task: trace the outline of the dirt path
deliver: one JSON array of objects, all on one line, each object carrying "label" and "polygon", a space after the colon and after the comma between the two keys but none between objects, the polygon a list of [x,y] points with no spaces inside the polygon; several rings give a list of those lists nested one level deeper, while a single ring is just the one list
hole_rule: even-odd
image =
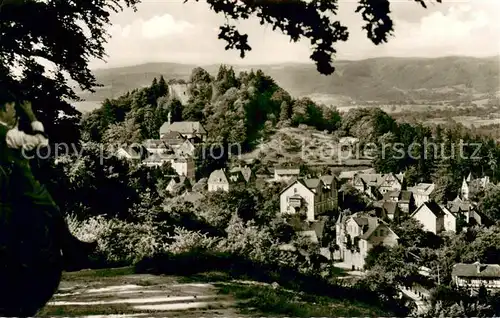
[{"label": "dirt path", "polygon": [[120,275],[100,275],[92,271],[67,274],[63,279],[58,292],[37,317],[52,317],[56,316],[73,317],[191,317],[241,317],[235,306],[235,301],[228,296],[219,294],[217,288],[211,284],[193,283],[184,283],[180,278],[148,275],[136,275],[124,273]]}]

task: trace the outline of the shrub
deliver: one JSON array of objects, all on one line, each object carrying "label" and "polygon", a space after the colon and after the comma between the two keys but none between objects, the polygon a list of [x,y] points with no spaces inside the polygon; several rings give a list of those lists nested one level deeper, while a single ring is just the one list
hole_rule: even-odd
[{"label": "shrub", "polygon": [[161,231],[161,223],[154,225],[148,222],[143,224],[133,223],[129,223],[115,219],[107,219],[101,216],[90,218],[84,221],[79,221],[73,216],[69,216],[67,220],[70,231],[78,238],[83,241],[97,241],[98,244],[97,257],[110,264],[128,264],[136,262],[145,257],[153,255],[158,252],[165,251],[168,236]]},{"label": "shrub", "polygon": [[211,237],[206,234],[203,234],[199,232],[195,232],[184,229],[185,228],[176,227],[174,231],[175,235],[172,237],[173,241],[169,244],[166,250],[171,253],[176,254],[184,253],[195,250],[207,250],[214,247],[219,240],[218,238]]},{"label": "shrub", "polygon": [[167,244],[168,236],[162,233],[158,227],[150,223],[141,224],[133,223],[129,223],[117,220],[112,220],[109,224],[109,226],[98,241],[100,250],[106,254],[108,260],[112,262],[122,262],[133,263],[167,249]]}]

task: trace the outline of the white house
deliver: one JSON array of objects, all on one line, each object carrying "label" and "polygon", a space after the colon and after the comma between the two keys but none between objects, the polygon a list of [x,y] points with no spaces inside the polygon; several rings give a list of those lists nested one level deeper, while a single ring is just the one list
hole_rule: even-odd
[{"label": "white house", "polygon": [[423,226],[425,230],[437,234],[445,230],[445,216],[446,214],[443,210],[438,204],[433,201],[428,201],[430,202],[426,202],[416,209],[411,216],[413,218],[419,221]]},{"label": "white house", "polygon": [[454,265],[452,271],[452,280],[455,285],[459,287],[469,288],[472,291],[482,286],[486,287],[487,290],[496,291],[500,288],[500,265],[496,264],[481,264],[478,262],[471,264],[467,264],[459,263]]},{"label": "white house", "polygon": [[362,270],[365,265],[365,259],[369,252],[374,246],[381,245],[392,247],[398,244],[399,237],[393,232],[387,224],[378,218],[365,213],[357,213],[350,216],[341,213],[336,224],[336,243],[339,248],[339,255],[343,262],[348,264],[353,269]]},{"label": "white house", "polygon": [[293,214],[302,212],[305,214],[307,221],[315,221],[320,214],[336,209],[338,204],[337,200],[338,198],[337,184],[335,178],[332,176],[324,176],[320,178],[308,179],[297,179],[280,192],[280,211],[284,214]]},{"label": "white house", "polygon": [[274,177],[273,181],[278,182],[283,181],[287,182],[291,180],[293,178],[298,178],[300,174],[300,169],[298,168],[280,168],[276,167],[274,171]]},{"label": "white house", "polygon": [[146,150],[144,148],[144,150],[138,147],[133,147],[129,146],[131,147],[122,147],[117,150],[115,154],[118,158],[136,162],[140,162],[142,158],[143,153],[145,154]]},{"label": "white house", "polygon": [[433,192],[435,189],[435,184],[431,183],[420,183],[412,187],[409,187],[408,190],[412,192],[415,201],[415,205],[418,207],[424,203],[430,201],[430,197]]}]

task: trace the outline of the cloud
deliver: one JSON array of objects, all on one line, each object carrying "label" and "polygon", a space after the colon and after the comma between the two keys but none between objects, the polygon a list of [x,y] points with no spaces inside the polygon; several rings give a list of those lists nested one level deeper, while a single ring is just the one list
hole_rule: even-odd
[{"label": "cloud", "polygon": [[[272,30],[271,27],[261,26],[255,18],[238,23],[240,30],[249,33],[249,40],[252,50],[245,59],[241,60],[237,51],[224,51],[225,42],[217,38],[218,26],[224,22],[224,18],[211,11],[206,3],[193,1],[184,4],[182,0],[163,2],[152,0],[144,0],[137,13],[129,11],[114,15],[112,20],[115,24],[109,30],[112,37],[106,47],[109,56],[107,64],[93,62],[91,67],[109,67],[139,63],[164,61],[202,64],[219,63],[237,63],[256,64],[288,62],[298,62],[309,63],[310,48],[308,42],[291,43],[288,37]],[[422,9],[418,3],[397,1],[392,2],[392,15],[395,25],[395,37],[390,38],[389,43],[377,46],[371,44],[362,28],[363,22],[360,15],[354,12],[357,5],[352,1],[340,1],[338,19],[349,27],[350,37],[348,43],[338,43],[338,59],[357,59],[381,56],[419,56],[428,57],[448,55],[463,55],[482,56],[500,54],[500,27],[497,22],[500,9],[500,0],[455,0],[457,1],[432,5],[427,9]]]},{"label": "cloud", "polygon": [[177,21],[169,14],[165,14],[161,16],[156,16],[142,23],[142,34],[145,38],[152,39],[165,37],[174,34],[181,34],[185,31],[194,27],[189,22],[183,21]]}]

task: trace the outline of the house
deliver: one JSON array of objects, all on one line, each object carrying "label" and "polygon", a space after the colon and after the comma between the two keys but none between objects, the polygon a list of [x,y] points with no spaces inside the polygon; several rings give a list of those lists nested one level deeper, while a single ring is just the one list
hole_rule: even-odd
[{"label": "house", "polygon": [[184,155],[188,155],[194,157],[195,155],[196,147],[194,143],[189,139],[185,139],[183,143],[177,146],[173,147],[172,147],[175,153],[180,156]]},{"label": "house", "polygon": [[391,230],[387,223],[376,217],[367,213],[356,213],[350,216],[343,214],[340,215],[336,225],[336,243],[339,248],[339,257],[353,269],[362,270],[365,265],[365,259],[369,252],[374,246],[381,245],[392,247],[397,245],[399,237]]},{"label": "house", "polygon": [[383,195],[388,192],[391,191],[401,191],[403,188],[404,176],[405,175],[401,173],[397,174],[389,173],[387,174],[381,175],[380,180],[381,178],[380,183],[377,188],[378,192]]},{"label": "house", "polygon": [[172,168],[174,169],[179,176],[184,176],[190,179],[195,179],[195,164],[193,158],[189,156],[177,156],[170,154],[158,153],[154,153],[144,160],[143,160],[142,164],[149,167],[159,167],[166,163],[170,163]]},{"label": "house", "polygon": [[470,200],[472,196],[473,195],[478,192],[484,190],[490,183],[489,177],[485,176],[482,178],[477,179],[473,179],[472,175],[473,174],[469,173],[468,177],[463,179],[462,185],[460,190],[461,198],[466,201]]},{"label": "house", "polygon": [[170,146],[176,146],[182,144],[186,139],[182,134],[176,131],[171,131],[167,133],[162,135],[161,136],[160,140],[164,143]]},{"label": "house", "polygon": [[169,147],[161,140],[155,139],[148,139],[143,142],[144,146],[148,152],[148,153],[153,154],[163,154],[168,153],[168,151]]},{"label": "house", "polygon": [[284,214],[294,214],[303,212],[308,222],[309,221],[315,221],[319,215],[328,211],[332,211],[338,207],[337,197],[338,199],[337,192],[336,182],[332,180],[330,184],[325,184],[323,180],[328,181],[329,178],[324,177],[308,179],[310,178],[299,179],[292,182],[284,189],[280,192],[280,211]]},{"label": "house", "polygon": [[404,175],[400,173],[401,174],[391,174],[393,173],[385,174],[370,173],[368,174],[355,174],[352,185],[360,192],[365,194],[374,199],[390,191],[401,191],[403,187],[403,181]]},{"label": "house", "polygon": [[300,169],[298,168],[284,168],[276,167],[274,171],[274,177],[273,181],[278,182],[283,181],[287,182],[291,180],[293,178],[298,178],[300,174]]},{"label": "house", "polygon": [[477,262],[471,264],[458,263],[453,266],[451,275],[453,283],[459,287],[471,288],[471,291],[478,288],[483,285],[487,290],[498,290],[500,287],[500,265],[496,264],[481,264]]},{"label": "house", "polygon": [[338,181],[335,176],[331,175],[321,175],[319,178],[322,182],[324,186],[324,196],[323,200],[328,208],[329,209],[333,211],[338,209],[338,196],[339,188]]},{"label": "house", "polygon": [[403,212],[408,213],[413,211],[413,206],[414,208],[415,204],[412,192],[405,190],[399,190],[401,191],[395,190],[397,191],[390,191],[385,193],[383,197],[382,201],[387,202],[396,202],[399,209]]},{"label": "house", "polygon": [[470,201],[465,201],[458,196],[452,201],[448,201],[447,206],[448,210],[453,213],[462,217],[466,224],[470,226],[474,225],[478,225],[484,224],[486,220],[485,220],[484,216],[477,211],[475,207]]},{"label": "house", "polygon": [[412,187],[409,187],[408,190],[412,192],[415,202],[416,207],[418,207],[424,203],[430,201],[430,197],[431,195],[435,189],[435,184],[431,183],[420,183]]},{"label": "house", "polygon": [[445,215],[444,216],[444,229],[445,231],[456,232],[457,230],[457,222],[459,218],[458,214],[453,213],[443,205],[439,205],[440,209],[441,208]]},{"label": "house", "polygon": [[255,174],[250,167],[246,166],[245,167],[237,166],[239,167],[235,167],[230,170],[232,173],[241,172],[244,178],[247,183],[252,182],[253,182],[256,180],[256,176]]},{"label": "house", "polygon": [[190,182],[188,178],[184,176],[179,176],[177,177],[173,177],[168,184],[166,188],[167,191],[172,194],[178,194],[181,192],[190,191],[192,187]]},{"label": "house", "polygon": [[358,173],[359,175],[359,171],[343,171],[339,174],[338,178],[341,183],[353,184],[352,183],[352,182],[354,178]]},{"label": "house", "polygon": [[168,117],[168,121],[163,124],[160,128],[160,140],[166,136],[171,132],[177,132],[181,134],[185,138],[192,140],[198,140],[205,141],[207,137],[207,132],[200,122],[192,121],[171,122],[171,114],[169,111]]},{"label": "house", "polygon": [[212,172],[208,179],[208,191],[210,192],[222,190],[227,192],[235,186],[245,184],[246,182],[241,172],[240,171],[234,172],[229,172],[224,169],[220,169]]},{"label": "house", "polygon": [[398,202],[390,201],[382,201],[376,203],[375,206],[379,209],[380,213],[379,214],[381,218],[387,218],[393,220],[393,219],[397,219],[400,217],[401,211],[397,203]]},{"label": "house", "polygon": [[411,217],[419,221],[423,226],[425,230],[437,234],[445,230],[445,212],[435,201],[430,201],[426,202],[419,207],[412,213]]},{"label": "house", "polygon": [[128,160],[134,162],[139,162],[145,157],[147,150],[142,148],[143,147],[136,147],[131,146],[127,147],[122,147],[117,150],[115,155],[119,158],[122,159]]},{"label": "house", "polygon": [[161,140],[165,146],[165,148],[171,149],[173,153],[181,156],[184,155],[194,156],[195,154],[196,147],[192,141],[192,140],[186,138],[179,133],[180,132],[171,131],[166,134],[162,136]]}]

